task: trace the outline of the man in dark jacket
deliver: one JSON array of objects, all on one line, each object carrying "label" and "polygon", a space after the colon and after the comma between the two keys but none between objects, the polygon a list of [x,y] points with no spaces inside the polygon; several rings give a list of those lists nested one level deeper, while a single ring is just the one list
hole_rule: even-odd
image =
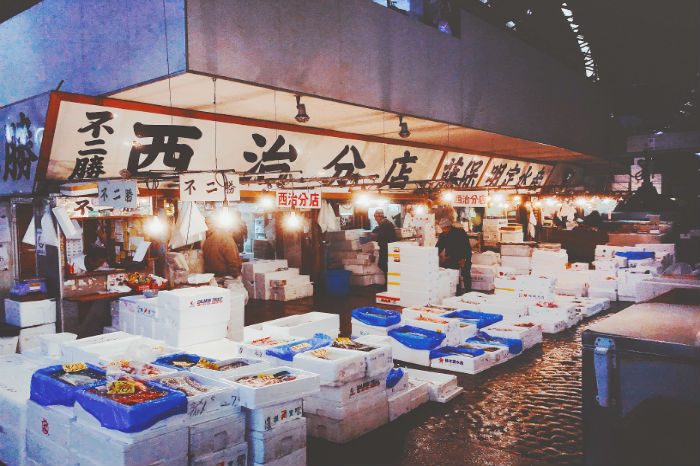
[{"label": "man in dark jacket", "polygon": [[463,292],[471,291],[471,275],[470,277],[472,253],[471,247],[467,233],[463,229],[452,226],[452,221],[448,218],[442,218],[439,223],[442,230],[438,239],[437,246],[439,254],[444,255],[444,259],[441,264],[446,268],[460,269],[464,288]]},{"label": "man in dark jacket", "polygon": [[242,264],[237,246],[230,229],[220,227],[213,222],[208,221],[209,233],[202,247],[203,251],[204,264],[205,272],[213,273],[217,275],[230,275],[236,278],[241,274]]},{"label": "man in dark jacket", "polygon": [[374,213],[374,217],[377,225],[373,231],[373,239],[377,241],[379,246],[379,255],[378,266],[384,273],[386,278],[388,267],[388,244],[397,241],[397,238],[394,225],[390,220],[386,218],[383,210],[377,209]]}]

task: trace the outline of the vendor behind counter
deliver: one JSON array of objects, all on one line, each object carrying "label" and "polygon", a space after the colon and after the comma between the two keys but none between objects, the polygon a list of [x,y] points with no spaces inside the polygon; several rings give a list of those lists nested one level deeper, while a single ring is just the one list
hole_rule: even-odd
[{"label": "vendor behind counter", "polygon": [[233,225],[229,225],[219,221],[212,217],[208,217],[207,222],[208,230],[206,239],[203,244],[204,266],[205,272],[212,273],[219,275],[228,275],[238,278],[241,274],[242,263],[233,233]]}]

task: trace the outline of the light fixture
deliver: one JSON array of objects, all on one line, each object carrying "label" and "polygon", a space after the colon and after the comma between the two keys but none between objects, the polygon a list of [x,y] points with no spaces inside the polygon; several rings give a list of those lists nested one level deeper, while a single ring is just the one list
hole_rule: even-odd
[{"label": "light fixture", "polygon": [[450,191],[446,191],[441,194],[441,196],[442,200],[448,203],[450,203],[454,201],[455,200],[455,196],[454,192]]},{"label": "light fixture", "polygon": [[513,197],[513,203],[517,205],[519,205],[521,202],[521,196],[517,195]]},{"label": "light fixture", "polygon": [[516,30],[516,24],[514,21],[510,20],[505,23],[506,27],[513,30]]},{"label": "light fixture", "polygon": [[273,207],[275,202],[272,196],[270,195],[264,195],[260,197],[258,202],[263,209],[269,209]]},{"label": "light fixture", "polygon": [[662,130],[658,130],[653,133],[655,135],[661,135],[665,132]]},{"label": "light fixture", "polygon": [[369,206],[371,200],[370,196],[367,193],[361,192],[354,196],[353,202],[358,206],[361,207],[365,207]]},{"label": "light fixture", "polygon": [[505,196],[501,193],[495,193],[492,197],[492,201],[497,204],[499,203],[503,203],[505,199]]},{"label": "light fixture", "polygon": [[410,132],[407,126],[407,123],[403,121],[403,116],[399,114],[399,122],[400,130],[398,134],[400,137],[405,138],[409,137],[411,133]]},{"label": "light fixture", "polygon": [[166,228],[166,223],[158,216],[153,216],[145,222],[144,228],[147,233],[152,237],[162,237],[165,232]]},{"label": "light fixture", "polygon": [[227,206],[223,206],[216,214],[215,220],[216,224],[219,228],[225,229],[229,229],[233,227],[235,223],[235,219]]},{"label": "light fixture", "polygon": [[416,205],[414,210],[417,215],[422,215],[426,213],[426,208],[424,205],[420,204],[421,205]]},{"label": "light fixture", "polygon": [[295,212],[292,212],[286,216],[283,223],[285,228],[288,230],[297,230],[301,225],[301,219],[297,216]]},{"label": "light fixture", "polygon": [[584,197],[580,197],[576,199],[575,202],[576,205],[581,206],[585,205],[587,202],[587,201]]},{"label": "light fixture", "polygon": [[302,123],[307,123],[310,119],[309,115],[306,112],[305,104],[301,103],[301,96],[296,94],[297,110],[297,114],[294,118],[297,122]]}]

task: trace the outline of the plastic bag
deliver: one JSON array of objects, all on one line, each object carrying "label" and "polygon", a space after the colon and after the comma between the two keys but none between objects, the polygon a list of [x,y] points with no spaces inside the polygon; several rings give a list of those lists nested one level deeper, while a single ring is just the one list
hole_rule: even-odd
[{"label": "plastic bag", "polygon": [[[30,388],[30,399],[43,406],[56,405],[73,406],[77,393],[83,389],[93,387],[104,383],[106,375],[105,371],[99,367],[84,363],[83,369],[78,369],[77,364],[71,365],[67,364],[51,366],[37,370],[32,376]],[[73,366],[76,370],[66,370],[65,366]]]},{"label": "plastic bag", "polygon": [[430,352],[430,359],[437,359],[443,357],[448,357],[456,355],[460,355],[465,354],[474,357],[479,356],[485,354],[484,350],[480,348],[467,348],[461,347],[448,346],[444,347],[435,349]]},{"label": "plastic bag", "polygon": [[386,378],[386,388],[389,389],[394,387],[405,375],[403,369],[399,368],[392,368]]},{"label": "plastic bag", "polygon": [[322,205],[319,214],[318,223],[320,227],[322,232],[331,231],[340,231],[340,223],[339,219],[335,214],[332,207],[328,201],[322,201]]},{"label": "plastic bag", "polygon": [[474,320],[478,320],[477,328],[482,328],[497,322],[503,320],[503,316],[499,314],[494,314],[468,310],[460,310],[441,315],[441,317],[450,318],[456,318]]},{"label": "plastic bag", "polygon": [[431,350],[440,346],[446,337],[445,333],[436,332],[412,326],[406,325],[388,331],[388,335],[409,348],[423,350]]},{"label": "plastic bag", "polygon": [[663,275],[681,275],[692,274],[693,270],[689,264],[681,262],[676,262],[664,270]]},{"label": "plastic bag", "polygon": [[521,340],[517,339],[513,339],[498,337],[493,337],[481,331],[477,333],[477,336],[466,340],[467,343],[473,342],[474,343],[491,344],[497,346],[506,346],[511,354],[517,354],[521,353],[523,348]]},{"label": "plastic bag", "polygon": [[294,356],[300,353],[314,350],[323,347],[331,345],[334,341],[334,339],[322,333],[317,333],[312,338],[274,347],[266,350],[266,354],[286,361],[292,361]]},{"label": "plastic bag", "polygon": [[396,311],[388,310],[372,307],[361,307],[353,310],[351,314],[353,318],[365,324],[373,326],[386,327],[400,323],[401,319],[401,314]]}]

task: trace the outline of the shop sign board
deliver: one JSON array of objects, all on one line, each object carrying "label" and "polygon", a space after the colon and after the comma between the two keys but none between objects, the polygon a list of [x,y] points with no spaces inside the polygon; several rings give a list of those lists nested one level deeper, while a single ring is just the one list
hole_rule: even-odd
[{"label": "shop sign board", "polygon": [[138,192],[137,182],[128,180],[114,180],[112,181],[102,181],[98,182],[98,203],[102,206],[109,206],[117,208],[138,208],[137,198]]},{"label": "shop sign board", "polygon": [[450,181],[457,187],[475,187],[481,178],[489,162],[489,157],[485,156],[465,154],[454,152],[447,152],[438,171],[437,178],[443,180]]},{"label": "shop sign board", "polygon": [[315,189],[313,190],[280,190],[276,191],[276,207],[279,208],[306,209],[320,209],[321,207],[322,194],[320,190]]},{"label": "shop sign board", "polygon": [[455,207],[488,207],[488,196],[489,196],[487,191],[465,191],[463,192],[455,192],[455,200],[451,203]]},{"label": "shop sign board", "polygon": [[120,208],[108,205],[101,204],[98,197],[92,196],[80,196],[78,197],[57,197],[56,202],[57,206],[63,207],[70,218],[106,217],[119,216],[127,216],[152,215],[151,197],[136,197],[136,208]]},{"label": "shop sign board", "polygon": [[552,167],[546,164],[531,163],[524,161],[511,160],[495,158],[490,160],[490,163],[478,186],[491,187],[500,187],[504,186],[521,187],[536,187],[544,185],[546,182]]}]

